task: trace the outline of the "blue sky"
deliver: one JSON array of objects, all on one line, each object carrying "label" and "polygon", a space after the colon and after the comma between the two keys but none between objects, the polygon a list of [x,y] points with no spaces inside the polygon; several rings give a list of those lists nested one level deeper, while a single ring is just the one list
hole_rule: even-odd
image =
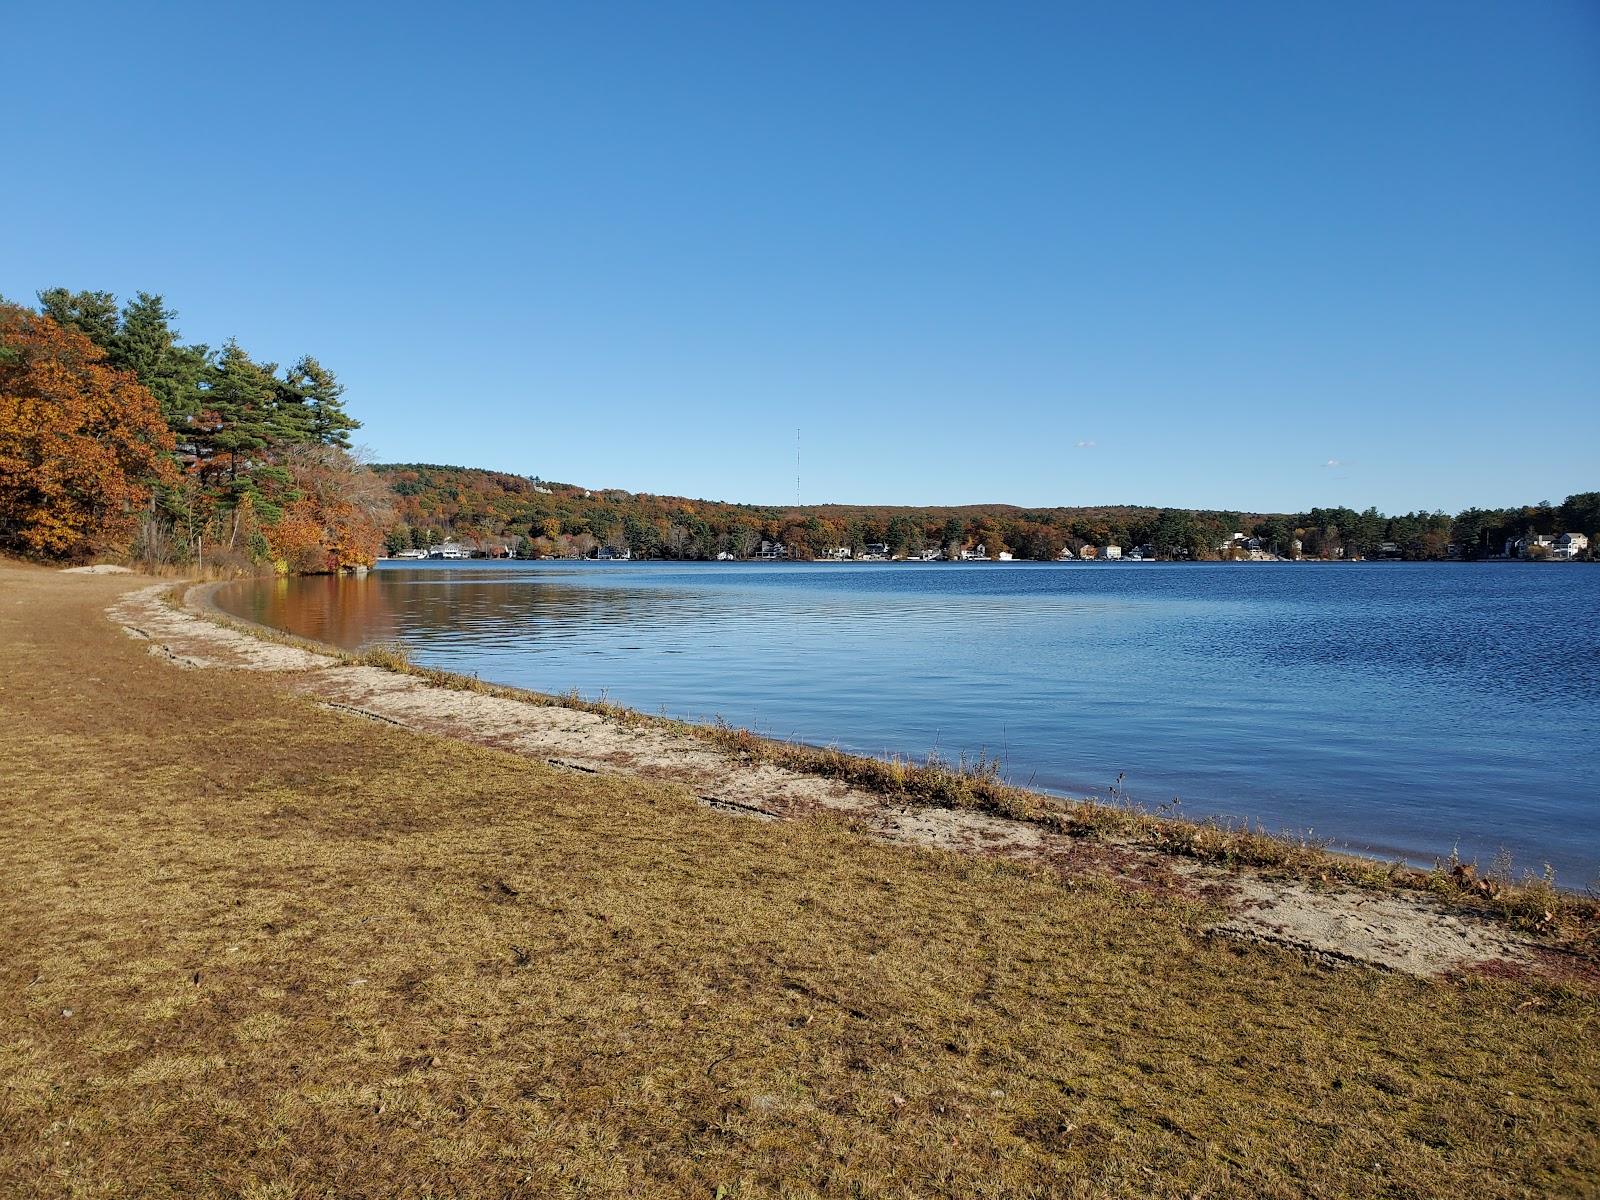
[{"label": "blue sky", "polygon": [[6,181],[0,192],[0,293],[20,300],[49,285],[164,292],[191,341],[237,337],[258,356],[285,362],[309,351],[339,372],[376,457],[480,465],[594,485],[749,501],[793,500],[797,427],[805,502],[1082,504],[1119,502],[1290,510],[1337,502],[1395,510],[1533,501],[1600,487],[1600,7],[1588,2],[1273,3],[325,5],[31,5],[8,10]]}]

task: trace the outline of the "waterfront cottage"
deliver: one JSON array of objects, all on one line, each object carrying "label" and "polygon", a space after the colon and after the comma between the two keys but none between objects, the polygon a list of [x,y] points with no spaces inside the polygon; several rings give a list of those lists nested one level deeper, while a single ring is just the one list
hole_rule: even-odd
[{"label": "waterfront cottage", "polygon": [[1556,538],[1550,552],[1552,558],[1567,559],[1574,559],[1582,556],[1589,550],[1589,540],[1587,536],[1581,533],[1569,533],[1563,534]]},{"label": "waterfront cottage", "polygon": [[1556,539],[1553,535],[1539,534],[1530,534],[1514,539],[1508,539],[1505,545],[1505,556],[1522,558],[1550,556],[1555,549]]}]

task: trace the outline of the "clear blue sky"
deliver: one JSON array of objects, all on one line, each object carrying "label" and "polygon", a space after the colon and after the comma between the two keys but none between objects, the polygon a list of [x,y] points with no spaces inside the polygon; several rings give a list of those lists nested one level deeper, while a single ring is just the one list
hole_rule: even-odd
[{"label": "clear blue sky", "polygon": [[189,340],[240,342],[279,363],[310,351],[339,372],[377,458],[481,465],[593,485],[738,500],[793,500],[795,428],[802,428],[805,501],[1087,503],[1120,502],[1294,510],[1323,502],[1402,509],[1532,501],[1600,487],[1600,6],[1588,0],[1420,3],[745,3],[12,5],[7,11],[0,293],[23,300],[47,285],[164,292]]}]

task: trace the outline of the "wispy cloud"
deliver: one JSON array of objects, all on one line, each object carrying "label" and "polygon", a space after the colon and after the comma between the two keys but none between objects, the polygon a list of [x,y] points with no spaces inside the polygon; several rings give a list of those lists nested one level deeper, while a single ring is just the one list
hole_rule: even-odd
[{"label": "wispy cloud", "polygon": [[1349,465],[1346,461],[1336,458],[1330,458],[1322,465],[1326,469],[1335,469]]},{"label": "wispy cloud", "polygon": [[1079,440],[1076,444],[1076,448],[1094,448],[1098,444],[1093,440]]}]

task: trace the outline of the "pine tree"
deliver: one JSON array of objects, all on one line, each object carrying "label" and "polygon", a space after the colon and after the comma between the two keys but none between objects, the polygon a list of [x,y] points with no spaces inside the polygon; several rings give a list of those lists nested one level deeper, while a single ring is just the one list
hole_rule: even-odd
[{"label": "pine tree", "polygon": [[119,322],[116,298],[112,293],[103,291],[73,292],[65,288],[57,287],[38,292],[38,298],[41,311],[62,326],[77,329],[102,349],[109,352],[113,347],[119,327]]},{"label": "pine tree", "polygon": [[350,433],[361,427],[361,423],[348,415],[342,404],[341,397],[345,389],[333,372],[324,367],[314,357],[304,356],[287,373],[288,384],[303,398],[309,410],[309,440],[344,449],[350,449]]},{"label": "pine tree", "polygon": [[222,484],[234,505],[248,495],[264,521],[276,521],[283,503],[292,498],[288,472],[272,463],[266,452],[283,438],[282,416],[277,407],[277,383],[268,369],[254,362],[233,339],[228,340],[211,371],[198,416],[190,429],[199,470]]},{"label": "pine tree", "polygon": [[123,307],[120,325],[108,349],[108,363],[134,371],[141,381],[157,398],[168,423],[178,432],[199,409],[201,398],[200,386],[209,361],[208,347],[179,345],[177,332],[170,323],[177,313],[165,307],[163,297],[141,291]]},{"label": "pine tree", "polygon": [[296,380],[292,369],[281,378],[276,375],[276,365],[265,365],[262,369],[272,378],[273,388],[272,419],[275,441],[297,445],[314,443],[314,410],[305,393]]}]

